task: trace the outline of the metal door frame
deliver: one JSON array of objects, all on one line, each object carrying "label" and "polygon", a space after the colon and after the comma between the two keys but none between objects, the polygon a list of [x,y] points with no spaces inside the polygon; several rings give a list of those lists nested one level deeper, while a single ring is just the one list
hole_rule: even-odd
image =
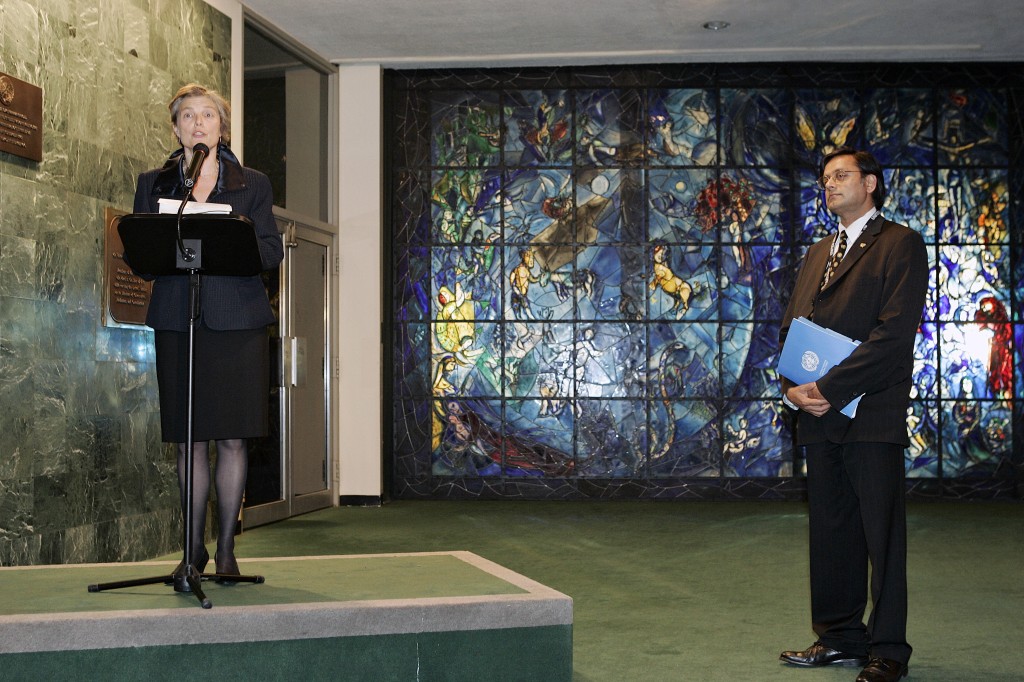
[{"label": "metal door frame", "polygon": [[282,349],[294,335],[291,304],[292,296],[290,250],[298,238],[326,248],[325,276],[324,280],[325,350],[324,376],[325,404],[326,486],[324,490],[295,496],[293,492],[292,452],[294,446],[292,436],[291,420],[293,391],[286,378],[292,376],[291,366],[285,366],[290,354],[282,352],[281,357],[272,358],[272,362],[278,362],[281,376],[279,414],[281,426],[280,435],[281,499],[266,503],[243,508],[243,527],[248,528],[266,524],[304,513],[332,506],[338,498],[335,471],[333,390],[335,381],[333,323],[336,303],[333,295],[335,271],[335,240],[336,228],[274,206],[274,213],[285,244],[285,256],[280,269],[281,292],[279,333]]}]

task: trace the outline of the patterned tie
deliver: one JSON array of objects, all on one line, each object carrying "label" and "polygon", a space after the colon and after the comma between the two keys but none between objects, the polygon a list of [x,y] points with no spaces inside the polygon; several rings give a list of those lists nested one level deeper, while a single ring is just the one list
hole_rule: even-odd
[{"label": "patterned tie", "polygon": [[839,243],[836,251],[829,262],[820,288],[824,288],[828,283],[844,256],[847,246],[847,234],[845,230],[839,230]]}]

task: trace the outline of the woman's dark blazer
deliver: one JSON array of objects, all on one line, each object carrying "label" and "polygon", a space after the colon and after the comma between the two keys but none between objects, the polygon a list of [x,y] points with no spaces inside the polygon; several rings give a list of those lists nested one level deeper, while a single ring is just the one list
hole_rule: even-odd
[{"label": "woman's dark blazer", "polygon": [[[272,212],[272,189],[268,178],[263,174],[242,166],[228,147],[222,144],[218,148],[220,170],[217,184],[207,202],[231,204],[233,212],[247,217],[253,222],[264,270],[273,269],[282,261],[283,247]],[[213,330],[255,329],[273,323],[275,319],[261,277],[206,276],[201,278],[200,299],[200,321]],[[157,330],[187,331],[189,322],[188,301],[188,275],[156,276],[145,324]],[[161,168],[147,171],[139,175],[134,204],[134,213],[157,213],[159,198],[181,199],[185,196],[184,177],[181,161],[183,150],[178,149]]]},{"label": "woman's dark blazer", "polygon": [[[868,222],[859,238],[849,245],[848,252],[825,288],[819,291],[833,238],[822,239],[808,249],[780,330],[780,348],[794,317],[810,317],[814,322],[862,342],[853,353],[816,382],[819,390],[834,408],[819,418],[800,410],[798,414],[797,439],[800,445],[818,442],[886,442],[908,446],[907,411],[912,383],[915,337],[922,318],[929,277],[928,257],[921,235],[909,228],[885,219],[880,214]],[[853,420],[838,413],[859,394],[864,394]],[[783,378],[782,394],[795,384]]]}]

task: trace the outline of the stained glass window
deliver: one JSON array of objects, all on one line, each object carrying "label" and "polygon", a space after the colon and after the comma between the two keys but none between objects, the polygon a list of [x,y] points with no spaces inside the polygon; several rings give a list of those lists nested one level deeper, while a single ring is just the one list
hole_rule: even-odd
[{"label": "stained glass window", "polygon": [[1012,495],[1021,469],[1022,370],[1024,271],[1020,206],[1024,173],[1020,124],[1024,83],[1012,68],[848,65],[825,69],[804,65],[722,65],[565,69],[387,72],[389,250],[387,358],[391,493],[398,497],[772,497],[801,495],[802,462],[792,443],[793,416],[781,401],[777,371],[779,327],[800,259],[809,245],[836,229],[815,182],[822,155],[842,145],[870,149],[883,166],[888,192],[884,214],[922,233],[929,253],[931,283],[916,344],[906,468],[912,494]]}]

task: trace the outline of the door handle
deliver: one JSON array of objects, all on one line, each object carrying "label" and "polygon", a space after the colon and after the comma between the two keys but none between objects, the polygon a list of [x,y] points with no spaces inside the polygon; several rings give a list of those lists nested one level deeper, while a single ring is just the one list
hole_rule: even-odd
[{"label": "door handle", "polygon": [[282,340],[282,349],[284,372],[284,378],[286,385],[294,387],[302,387],[306,384],[307,374],[307,339],[303,337],[287,337]]}]

